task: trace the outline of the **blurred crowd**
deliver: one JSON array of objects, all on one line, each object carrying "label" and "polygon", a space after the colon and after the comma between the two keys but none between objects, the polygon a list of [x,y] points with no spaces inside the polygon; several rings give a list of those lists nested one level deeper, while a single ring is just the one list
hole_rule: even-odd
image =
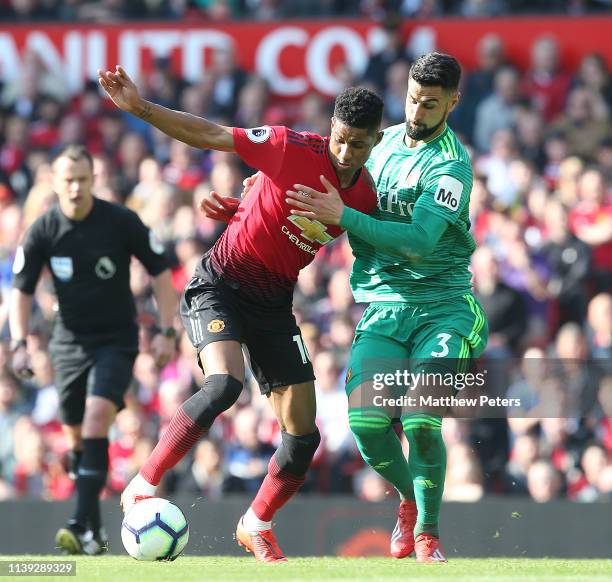
[{"label": "blurred crowd", "polygon": [[[487,494],[527,495],[540,502],[558,498],[585,501],[610,499],[612,492],[612,134],[611,129],[612,79],[606,61],[598,54],[586,55],[576,70],[563,70],[555,38],[542,36],[531,47],[531,66],[526,70],[515,69],[500,38],[488,34],[478,45],[478,68],[464,72],[461,103],[449,121],[471,152],[475,175],[470,210],[473,234],[479,245],[473,259],[474,288],[490,319],[490,340],[484,361],[505,363],[494,381],[497,393],[522,399],[521,418],[444,419],[444,437],[448,445],[447,500],[474,501]],[[213,244],[224,227],[197,212],[197,202],[210,189],[239,196],[243,178],[253,173],[233,154],[199,151],[170,139],[138,119],[119,112],[102,97],[94,81],[79,95],[67,95],[63,81],[53,76],[32,53],[26,60],[18,81],[0,87],[0,283],[3,300],[0,315],[0,499],[31,497],[66,500],[74,488],[64,465],[66,445],[57,416],[58,401],[47,346],[55,302],[49,276],[37,288],[31,340],[34,380],[20,383],[10,372],[6,318],[14,252],[25,229],[55,201],[50,181],[50,158],[67,143],[84,142],[95,156],[95,195],[133,208],[166,245],[177,293],[183,288],[201,254]],[[303,492],[351,493],[372,502],[394,495],[384,482],[362,463],[349,429],[343,383],[354,327],[364,307],[354,304],[347,280],[353,255],[345,237],[326,246],[300,277],[293,305],[315,369],[319,425],[323,439]],[[203,384],[193,349],[177,320],[179,352],[175,360],[159,371],[149,350],[153,321],[149,280],[143,268],[134,261],[131,282],[140,312],[141,347],[126,405],[112,430],[110,477],[105,494],[116,497],[149,454],[177,407]],[[328,134],[331,103],[313,92],[296,104],[272,100],[266,82],[237,68],[231,51],[217,50],[211,70],[195,85],[174,76],[166,59],[159,59],[138,84],[147,99],[230,125],[253,127],[265,124],[283,124],[324,135]],[[208,435],[163,481],[164,490],[215,499],[230,493],[256,492],[280,437],[278,425],[251,376],[239,402],[216,422]],[[380,53],[373,55],[362,79],[345,70],[345,85],[368,84],[385,97],[386,125],[402,122],[410,63],[395,26],[385,26],[387,42]],[[66,10],[104,7],[120,10],[137,2],[62,2]],[[475,2],[432,2],[402,1],[402,7],[479,5]],[[43,7],[55,2],[13,0],[2,7]],[[187,3],[142,2],[161,11]],[[262,1],[244,6],[284,5]]]},{"label": "blurred crowd", "polygon": [[503,16],[510,14],[539,13],[581,14],[602,12],[612,9],[611,0],[131,0],[127,2],[119,0],[0,0],[0,20],[30,22],[34,20],[45,21],[119,22],[128,19],[181,19],[219,21],[234,19],[245,19],[268,21],[284,18],[313,17],[356,16],[380,19],[392,13],[411,18],[434,18],[444,16],[479,18]]}]

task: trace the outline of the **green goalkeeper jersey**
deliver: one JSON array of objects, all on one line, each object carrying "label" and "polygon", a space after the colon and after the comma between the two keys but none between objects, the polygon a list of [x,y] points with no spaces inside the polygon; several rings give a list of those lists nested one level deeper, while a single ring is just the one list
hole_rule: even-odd
[{"label": "green goalkeeper jersey", "polygon": [[432,252],[423,257],[407,257],[375,248],[348,230],[349,239],[355,258],[350,281],[355,300],[359,302],[424,302],[439,301],[471,292],[471,277],[468,267],[475,243],[470,233],[469,200],[473,177],[469,156],[451,129],[447,127],[436,139],[411,149],[404,144],[405,124],[400,124],[385,130],[383,139],[374,149],[366,165],[372,176],[378,193],[378,204],[371,217],[381,221],[412,223],[413,214],[416,208],[443,219],[449,224]]}]

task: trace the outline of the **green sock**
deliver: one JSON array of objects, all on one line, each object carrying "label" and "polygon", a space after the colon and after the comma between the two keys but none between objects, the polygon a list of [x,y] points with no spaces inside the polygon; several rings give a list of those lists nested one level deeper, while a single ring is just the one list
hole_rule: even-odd
[{"label": "green sock", "polygon": [[349,424],[362,457],[369,466],[396,488],[402,499],[414,499],[414,491],[410,469],[403,452],[400,441],[393,428],[391,418],[383,411],[378,408],[360,408],[356,409],[349,409]]},{"label": "green sock", "polygon": [[442,417],[425,414],[413,414],[402,417],[402,424],[410,445],[409,458],[409,466],[413,477],[414,489],[418,514],[417,521],[414,532],[415,537],[423,532],[439,538],[438,524],[446,471],[446,449],[441,433]]}]

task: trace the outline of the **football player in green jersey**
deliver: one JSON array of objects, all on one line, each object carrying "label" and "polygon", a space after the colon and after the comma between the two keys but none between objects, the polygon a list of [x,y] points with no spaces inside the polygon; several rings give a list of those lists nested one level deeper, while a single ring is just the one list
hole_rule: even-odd
[{"label": "football player in green jersey", "polygon": [[[370,303],[357,327],[348,368],[346,387],[349,400],[349,422],[360,451],[367,463],[397,488],[401,498],[398,520],[391,539],[391,554],[401,559],[415,551],[418,562],[446,562],[439,541],[438,522],[446,469],[446,453],[441,431],[444,406],[424,405],[424,398],[453,395],[453,388],[440,380],[464,372],[470,359],[479,356],[487,342],[487,321],[471,290],[469,264],[475,245],[471,235],[468,208],[473,176],[468,153],[445,121],[459,100],[460,65],[451,55],[432,53],[420,57],[411,67],[406,104],[406,123],[388,128],[366,165],[378,189],[378,208],[369,216],[344,206],[335,188],[321,176],[325,193],[298,184],[287,194],[295,208],[293,214],[346,228],[355,257],[350,282],[356,301]],[[407,461],[392,425],[399,417],[410,446]],[[405,398],[385,398],[398,394],[398,387]],[[413,373],[406,376],[398,362]]]}]

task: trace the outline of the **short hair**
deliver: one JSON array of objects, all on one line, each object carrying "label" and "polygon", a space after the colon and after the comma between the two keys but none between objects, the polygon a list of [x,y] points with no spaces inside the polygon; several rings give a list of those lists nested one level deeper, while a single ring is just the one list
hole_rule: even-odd
[{"label": "short hair", "polygon": [[421,85],[429,87],[434,86],[439,86],[446,90],[456,91],[458,89],[461,76],[461,67],[458,61],[450,55],[436,52],[432,52],[421,56],[412,64],[409,77]]},{"label": "short hair", "polygon": [[54,157],[53,163],[59,159],[65,157],[73,161],[77,161],[81,159],[86,159],[89,164],[91,169],[93,170],[93,158],[91,154],[85,146],[80,144],[69,144],[60,150],[60,152]]},{"label": "short hair", "polygon": [[333,114],[335,119],[351,127],[377,131],[381,125],[384,105],[382,99],[373,91],[364,87],[350,87],[345,89],[336,97]]}]

